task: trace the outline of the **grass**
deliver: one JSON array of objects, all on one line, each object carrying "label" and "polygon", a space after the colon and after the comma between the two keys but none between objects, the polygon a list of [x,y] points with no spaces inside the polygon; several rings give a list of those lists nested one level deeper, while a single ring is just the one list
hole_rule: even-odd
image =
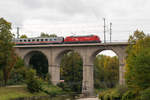
[{"label": "grass", "polygon": [[0,87],[0,100],[7,100],[15,98],[24,97],[40,96],[46,96],[47,94],[43,92],[35,93],[31,94],[33,93],[28,92],[27,88],[25,87],[27,86],[14,86],[12,87]]},{"label": "grass", "polygon": [[46,84],[42,86],[43,90],[47,92],[46,93],[50,95],[51,96],[61,95],[65,93],[66,92],[62,91],[62,89],[56,86],[52,85],[50,85]]},{"label": "grass", "polygon": [[56,92],[61,91],[62,91],[62,89],[56,86],[52,85],[51,85],[45,84],[47,85],[43,85],[43,88],[46,90],[53,92],[54,91],[58,91]]}]

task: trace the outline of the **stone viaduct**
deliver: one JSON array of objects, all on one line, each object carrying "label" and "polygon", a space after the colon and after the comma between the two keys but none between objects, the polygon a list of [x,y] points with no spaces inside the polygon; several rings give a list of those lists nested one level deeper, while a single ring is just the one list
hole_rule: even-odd
[{"label": "stone viaduct", "polygon": [[104,50],[111,50],[115,52],[119,59],[119,84],[123,84],[125,83],[124,76],[124,69],[126,53],[125,51],[128,44],[129,43],[122,42],[120,43],[105,43],[107,44],[102,43],[76,44],[59,44],[41,45],[28,45],[18,46],[14,46],[16,53],[23,59],[24,59],[25,64],[28,65],[29,63],[29,61],[33,54],[37,52],[40,52],[45,55],[48,60],[48,65],[49,65],[48,69],[51,76],[51,80],[53,84],[57,84],[60,80],[60,63],[62,58],[64,54],[70,51],[74,51],[78,53],[81,57],[83,61],[83,74],[82,89],[82,93],[87,93],[92,95],[94,90],[94,86],[93,67],[93,62],[96,57],[97,54]]}]

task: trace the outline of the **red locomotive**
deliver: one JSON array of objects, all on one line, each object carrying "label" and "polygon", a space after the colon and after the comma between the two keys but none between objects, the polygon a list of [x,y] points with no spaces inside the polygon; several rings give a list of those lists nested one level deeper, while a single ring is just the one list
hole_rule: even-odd
[{"label": "red locomotive", "polygon": [[101,43],[101,41],[99,37],[95,35],[89,35],[87,36],[69,36],[65,38],[61,37],[55,37],[41,38],[22,38],[12,40],[14,41],[16,45],[35,45],[50,44],[61,44],[66,43],[64,44],[79,43]]},{"label": "red locomotive", "polygon": [[100,43],[101,41],[99,37],[95,35],[90,35],[86,36],[69,36],[64,39],[64,43]]}]

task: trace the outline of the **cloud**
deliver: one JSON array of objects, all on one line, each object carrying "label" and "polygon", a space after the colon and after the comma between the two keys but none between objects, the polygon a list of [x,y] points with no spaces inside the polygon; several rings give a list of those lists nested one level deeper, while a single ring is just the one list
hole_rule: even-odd
[{"label": "cloud", "polygon": [[3,17],[7,20],[14,24],[19,25],[20,25],[21,22],[23,22],[23,16],[21,12],[20,14],[20,8],[19,3],[15,0],[11,1],[7,0],[0,2],[0,10],[1,14],[0,12],[0,17]]},{"label": "cloud", "polygon": [[[133,30],[133,31],[139,27],[144,30],[145,29],[149,32],[150,23],[148,23],[150,19],[149,8],[150,10],[150,1],[148,0],[95,0],[2,0],[0,3],[0,17],[4,17],[7,20],[13,23],[14,27],[15,26],[25,27],[23,26],[29,27],[23,30],[26,31],[32,30],[30,25],[29,24],[33,26],[40,25],[46,28],[48,25],[53,27],[45,30],[47,31],[63,31],[67,32],[72,31],[76,31],[80,32],[80,33],[84,31],[88,32],[95,32],[99,33],[98,28],[100,29],[100,32],[102,32],[103,22],[102,18],[104,17],[106,18],[107,26],[111,20],[113,23],[113,28],[117,35],[121,33],[117,32],[118,30],[125,31],[121,34],[128,34],[124,32],[130,30],[129,31]],[[91,28],[90,24],[95,24],[95,28]],[[85,26],[81,24],[85,24],[89,27],[83,28],[79,28]],[[37,30],[40,32],[40,28],[37,29],[37,28],[32,31],[33,32]]]},{"label": "cloud", "polygon": [[44,6],[44,4],[45,0],[21,0],[22,5],[23,5],[31,10],[38,9]]}]

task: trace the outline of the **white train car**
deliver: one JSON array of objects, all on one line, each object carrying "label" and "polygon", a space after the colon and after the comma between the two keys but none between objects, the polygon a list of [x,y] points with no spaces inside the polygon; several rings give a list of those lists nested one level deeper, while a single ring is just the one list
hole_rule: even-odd
[{"label": "white train car", "polygon": [[13,42],[17,45],[36,45],[49,44],[59,44],[63,43],[64,39],[63,37],[48,37],[46,38],[17,38],[13,39]]}]

